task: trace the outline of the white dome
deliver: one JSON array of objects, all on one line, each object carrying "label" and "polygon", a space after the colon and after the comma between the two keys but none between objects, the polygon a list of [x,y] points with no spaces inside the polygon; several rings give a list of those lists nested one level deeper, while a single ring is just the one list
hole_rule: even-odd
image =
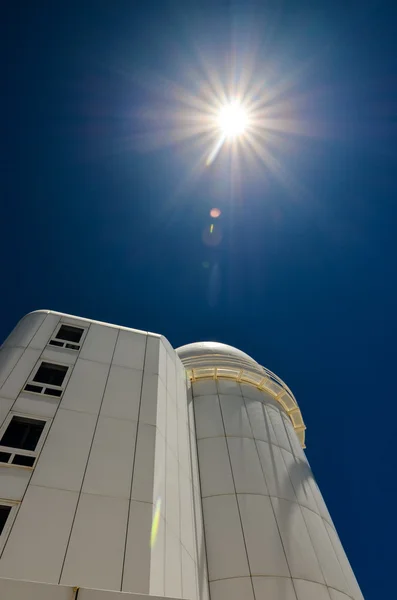
[{"label": "white dome", "polygon": [[186,359],[198,358],[202,356],[213,354],[236,359],[240,359],[244,361],[248,361],[257,365],[256,361],[247,354],[232,346],[217,342],[208,341],[204,342],[198,342],[185,345],[175,349],[182,362]]}]

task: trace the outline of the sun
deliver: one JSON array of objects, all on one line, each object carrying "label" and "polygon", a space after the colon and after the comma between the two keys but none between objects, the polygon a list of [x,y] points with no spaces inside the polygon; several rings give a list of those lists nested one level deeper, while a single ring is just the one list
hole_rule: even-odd
[{"label": "sun", "polygon": [[242,135],[247,129],[249,119],[246,109],[237,101],[233,101],[221,107],[218,115],[217,122],[223,136],[230,138],[234,138]]}]

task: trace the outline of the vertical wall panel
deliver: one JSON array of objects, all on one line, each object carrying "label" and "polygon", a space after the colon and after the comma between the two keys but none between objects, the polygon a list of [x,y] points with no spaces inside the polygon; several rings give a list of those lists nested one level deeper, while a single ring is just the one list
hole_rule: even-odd
[{"label": "vertical wall panel", "polygon": [[120,590],[128,509],[128,499],[112,498],[98,495],[82,494],[79,502],[60,583],[68,585],[76,585],[103,589]]},{"label": "vertical wall panel", "polygon": [[5,347],[5,346],[0,349],[0,388],[1,388],[18,362],[22,355],[24,351],[24,349],[20,347]]},{"label": "vertical wall panel", "polygon": [[122,591],[148,594],[150,587],[150,576],[151,550],[150,543],[152,520],[152,503],[131,501],[128,525],[125,561],[123,572],[123,576]]},{"label": "vertical wall panel", "polygon": [[79,359],[75,365],[61,403],[61,407],[66,409],[90,413],[94,414],[98,414],[102,400],[109,371],[109,366],[102,363]]},{"label": "vertical wall panel", "polygon": [[55,330],[58,324],[60,319],[60,315],[49,313],[45,318],[39,327],[36,333],[33,337],[29,345],[29,347],[38,349],[42,350],[47,345]]},{"label": "vertical wall panel", "polygon": [[167,524],[166,527],[166,536],[165,565],[165,595],[174,598],[182,598],[182,566],[181,547],[178,539],[174,534],[171,527]]},{"label": "vertical wall panel", "polygon": [[40,350],[36,349],[27,348],[20,357],[5,381],[0,391],[0,396],[7,398],[16,399],[30,374],[40,357]]},{"label": "vertical wall panel", "polygon": [[113,364],[127,367],[139,370],[143,369],[146,343],[146,337],[144,334],[120,330],[113,358]]},{"label": "vertical wall panel", "polygon": [[9,335],[4,342],[3,347],[19,347],[26,348],[29,344],[43,322],[47,316],[47,312],[41,312],[37,311],[26,315],[21,319]]},{"label": "vertical wall panel", "polygon": [[32,484],[37,485],[75,491],[79,491],[81,486],[94,431],[96,420],[94,415],[59,409],[49,433],[32,477]]},{"label": "vertical wall panel", "polygon": [[51,583],[57,583],[59,578],[68,540],[78,496],[76,492],[39,487],[30,485],[21,506],[2,556],[0,563],[0,577],[33,580]]},{"label": "vertical wall panel", "polygon": [[205,533],[210,581],[220,579],[243,576],[249,576],[249,570],[236,498],[233,494],[223,496],[214,496],[203,499],[203,512],[205,528]]},{"label": "vertical wall panel", "polygon": [[122,419],[128,419],[137,421],[140,401],[143,371],[112,365],[110,369],[103,400],[101,411],[101,415]]},{"label": "vertical wall panel", "polygon": [[138,427],[136,449],[131,497],[135,500],[153,503],[154,464],[155,452],[156,427],[139,422]]},{"label": "vertical wall panel", "polygon": [[132,421],[115,419],[108,417],[99,417],[83,484],[83,492],[108,496],[113,496],[121,498],[129,498],[135,447],[136,423]]},{"label": "vertical wall panel", "polygon": [[296,502],[292,502],[279,498],[271,498],[273,506],[285,550],[292,577],[306,579],[317,582],[324,583],[324,579],[319,566],[318,560],[310,539],[305,522],[303,518],[300,506]]},{"label": "vertical wall panel", "polygon": [[108,327],[96,324],[91,324],[82,346],[80,353],[80,358],[89,360],[108,364],[111,362],[119,330],[113,327]]}]

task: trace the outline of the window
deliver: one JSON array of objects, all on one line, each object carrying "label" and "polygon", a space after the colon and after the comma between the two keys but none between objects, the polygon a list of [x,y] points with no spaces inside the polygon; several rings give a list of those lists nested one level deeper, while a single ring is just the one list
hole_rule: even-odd
[{"label": "window", "polygon": [[46,422],[44,421],[21,416],[16,416],[14,415],[9,423],[7,428],[2,436],[0,440],[0,445],[25,450],[34,451],[42,433]]},{"label": "window", "polygon": [[10,505],[0,504],[0,535],[1,535],[3,531],[10,514],[12,507],[12,505]]},{"label": "window", "polygon": [[4,500],[0,500],[0,553],[3,548],[6,541],[7,534],[9,533],[11,527],[14,520],[20,503],[16,501],[8,500],[2,499]]},{"label": "window", "polygon": [[81,346],[81,342],[85,329],[78,327],[66,324],[62,324],[57,330],[54,337],[49,341],[49,345],[66,348],[73,350],[79,350]]},{"label": "window", "polygon": [[0,462],[12,465],[17,465],[27,467],[33,467],[41,445],[40,441],[44,440],[44,432],[48,429],[50,420],[46,419],[38,419],[27,416],[10,413],[0,431]]},{"label": "window", "polygon": [[46,362],[42,362],[28,383],[24,387],[25,391],[51,396],[60,397],[63,391],[62,386],[64,387],[64,381],[68,372],[69,366]]},{"label": "window", "polygon": [[68,367],[61,365],[44,362],[42,362],[33,379],[36,382],[61,386],[62,384],[68,369]]}]

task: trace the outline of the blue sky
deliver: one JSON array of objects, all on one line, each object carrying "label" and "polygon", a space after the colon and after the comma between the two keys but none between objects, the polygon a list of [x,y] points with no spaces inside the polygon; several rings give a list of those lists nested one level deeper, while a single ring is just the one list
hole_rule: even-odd
[{"label": "blue sky", "polygon": [[[307,426],[307,454],[367,600],[392,598],[395,548],[395,459],[392,451],[396,420],[393,414],[397,294],[396,175],[397,59],[395,36],[397,9],[392,2],[220,2],[42,2],[9,3],[2,26],[3,139],[2,212],[2,277],[0,338],[4,338],[23,314],[41,307],[166,334],[174,347],[194,341],[210,339],[236,345],[283,378],[297,395]],[[262,82],[279,125],[261,144],[274,159],[261,160],[241,152],[236,164],[227,145],[208,168],[202,163],[208,146],[194,138],[174,143],[182,117],[181,102],[189,94],[201,98],[208,77],[217,72],[226,90],[232,71],[237,81],[253,56],[252,80]],[[202,240],[212,221],[208,213],[214,205],[223,211],[215,226],[219,242],[210,247]]]}]

